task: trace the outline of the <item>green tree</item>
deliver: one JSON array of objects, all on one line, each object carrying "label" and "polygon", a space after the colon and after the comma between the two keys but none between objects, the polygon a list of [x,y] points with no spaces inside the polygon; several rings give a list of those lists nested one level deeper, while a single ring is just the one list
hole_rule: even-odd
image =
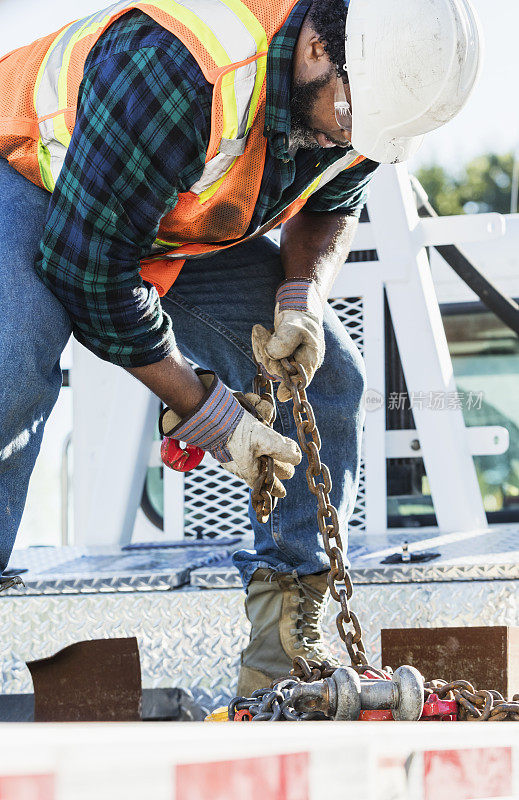
[{"label": "green tree", "polygon": [[503,213],[510,213],[510,196],[514,158],[512,153],[502,154],[487,153],[474,158],[456,175],[448,172],[441,166],[434,163],[417,170],[416,174],[425,189],[434,208],[441,215],[469,213],[482,213],[492,211]]}]

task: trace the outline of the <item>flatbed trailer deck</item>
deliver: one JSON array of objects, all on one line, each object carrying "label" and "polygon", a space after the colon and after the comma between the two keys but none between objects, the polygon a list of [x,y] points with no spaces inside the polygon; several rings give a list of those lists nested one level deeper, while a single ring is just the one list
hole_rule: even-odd
[{"label": "flatbed trailer deck", "polygon": [[[0,594],[0,633],[4,651],[0,663],[0,694],[30,695],[33,686],[25,662],[46,657],[74,642],[96,638],[137,636],[144,690],[174,688],[191,691],[197,704],[208,711],[227,703],[235,691],[240,651],[247,641],[248,626],[243,607],[243,589],[231,559],[232,550],[245,545],[233,539],[214,543],[210,541],[122,547],[31,548],[13,552],[11,567],[23,569],[24,588],[14,587]],[[480,532],[438,535],[438,531],[396,532],[381,536],[350,535],[349,554],[354,591],[352,605],[361,620],[369,661],[380,665],[380,632],[382,628],[519,625],[519,527],[505,524]],[[330,603],[324,629],[332,651],[347,662],[335,629],[336,604]],[[400,561],[406,541],[408,562]],[[431,560],[414,560],[425,552]]]}]

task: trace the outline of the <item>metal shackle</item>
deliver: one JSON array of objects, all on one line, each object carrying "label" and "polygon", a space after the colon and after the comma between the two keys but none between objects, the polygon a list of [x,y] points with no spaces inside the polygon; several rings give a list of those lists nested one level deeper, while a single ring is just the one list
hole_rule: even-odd
[{"label": "metal shackle", "polygon": [[424,701],[424,683],[420,672],[412,666],[402,666],[395,671],[392,680],[368,679],[359,678],[358,674],[351,668],[340,668],[326,681],[334,685],[330,693],[330,706],[336,720],[349,720],[358,719],[361,710],[369,710],[390,709],[395,720],[417,721],[422,716]]},{"label": "metal shackle", "polygon": [[392,682],[397,685],[399,698],[397,703],[392,710],[392,715],[395,720],[401,720],[416,721],[420,719],[423,713],[424,701],[424,679],[419,670],[409,665],[405,665],[398,668],[393,674]]},{"label": "metal shackle", "polygon": [[405,665],[397,669],[390,681],[373,679],[361,680],[361,709],[368,710],[390,709],[395,720],[415,721],[420,719],[423,711],[424,697],[424,686],[423,679],[419,671],[414,667]]},{"label": "metal shackle", "polygon": [[396,670],[391,680],[361,678],[355,670],[350,667],[341,667],[335,670],[330,677],[310,683],[301,683],[294,687],[292,698],[295,707],[300,711],[319,710],[335,720],[358,720],[362,710],[390,709],[394,720],[418,721],[422,715],[424,700],[424,685],[422,676],[416,668],[409,666],[402,666]]},{"label": "metal shackle", "polygon": [[342,667],[335,670],[330,677],[309,683],[302,682],[293,687],[291,697],[295,709],[299,712],[319,711],[336,720],[357,720],[361,710],[361,686],[358,674],[351,667]]},{"label": "metal shackle", "polygon": [[361,683],[360,678],[356,671],[350,667],[342,667],[335,670],[330,678],[324,679],[329,689],[329,708],[333,716],[334,720],[358,720],[361,710]]}]

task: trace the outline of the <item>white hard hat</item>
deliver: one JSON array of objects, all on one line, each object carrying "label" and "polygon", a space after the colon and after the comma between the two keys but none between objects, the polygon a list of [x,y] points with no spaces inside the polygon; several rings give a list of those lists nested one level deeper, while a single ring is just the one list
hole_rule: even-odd
[{"label": "white hard hat", "polygon": [[482,36],[477,16],[469,0],[348,0],[344,0],[348,9],[346,25],[345,60],[351,95],[352,117],[352,146],[361,154],[379,163],[394,163],[404,161],[413,155],[421,144],[424,134],[439,127],[454,117],[467,102],[480,71],[482,52]]}]

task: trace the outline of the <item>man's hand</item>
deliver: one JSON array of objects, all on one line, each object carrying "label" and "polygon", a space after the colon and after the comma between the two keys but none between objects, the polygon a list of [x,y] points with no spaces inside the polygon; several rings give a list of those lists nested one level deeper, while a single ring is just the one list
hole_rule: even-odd
[{"label": "man's hand", "polygon": [[[253,348],[256,358],[271,375],[280,375],[279,358],[294,356],[303,366],[310,382],[323,359],[325,346],[322,324],[323,307],[327,300],[333,282],[348,255],[358,222],[357,218],[336,212],[318,213],[303,209],[281,227],[281,256],[284,270],[287,280],[278,288],[273,335],[257,324],[253,329]],[[283,402],[289,399],[289,393],[281,386],[278,390],[278,399]]]},{"label": "man's hand", "polygon": [[[161,435],[172,437],[198,446],[210,452],[226,470],[241,478],[252,488],[260,473],[259,457],[263,455],[273,456],[275,478],[272,493],[275,497],[283,497],[287,494],[281,482],[294,476],[294,468],[301,460],[301,453],[297,444],[289,438],[283,436],[270,428],[262,421],[245,409],[214,373],[198,371],[198,376],[206,388],[206,393],[200,404],[189,416],[182,419],[168,407],[163,411],[159,423]],[[260,418],[269,419],[271,405],[251,392],[244,397],[253,407]]]},{"label": "man's hand", "polygon": [[[259,475],[259,457],[263,455],[272,456],[274,463],[274,481],[272,489],[272,496],[279,498],[286,497],[286,491],[281,481],[290,479],[294,473],[294,468],[301,460],[301,453],[297,444],[288,437],[284,437],[258,420],[246,410],[241,420],[230,439],[227,446],[232,458],[230,462],[222,463],[223,468],[244,480],[252,489]],[[262,401],[258,395],[249,392],[244,396],[256,409],[267,422],[272,412],[272,406],[267,401]]]},{"label": "man's hand", "polygon": [[[279,359],[294,357],[302,366],[310,383],[316,371],[323,361],[325,349],[324,334],[322,324],[323,313],[321,301],[313,281],[306,279],[292,279],[282,283],[277,292],[274,321],[274,333],[269,333],[262,325],[254,325],[252,332],[252,344],[255,357],[265,368],[270,375],[280,377],[284,374]],[[284,402],[290,399],[291,394],[282,384],[277,391],[278,401]]]}]

